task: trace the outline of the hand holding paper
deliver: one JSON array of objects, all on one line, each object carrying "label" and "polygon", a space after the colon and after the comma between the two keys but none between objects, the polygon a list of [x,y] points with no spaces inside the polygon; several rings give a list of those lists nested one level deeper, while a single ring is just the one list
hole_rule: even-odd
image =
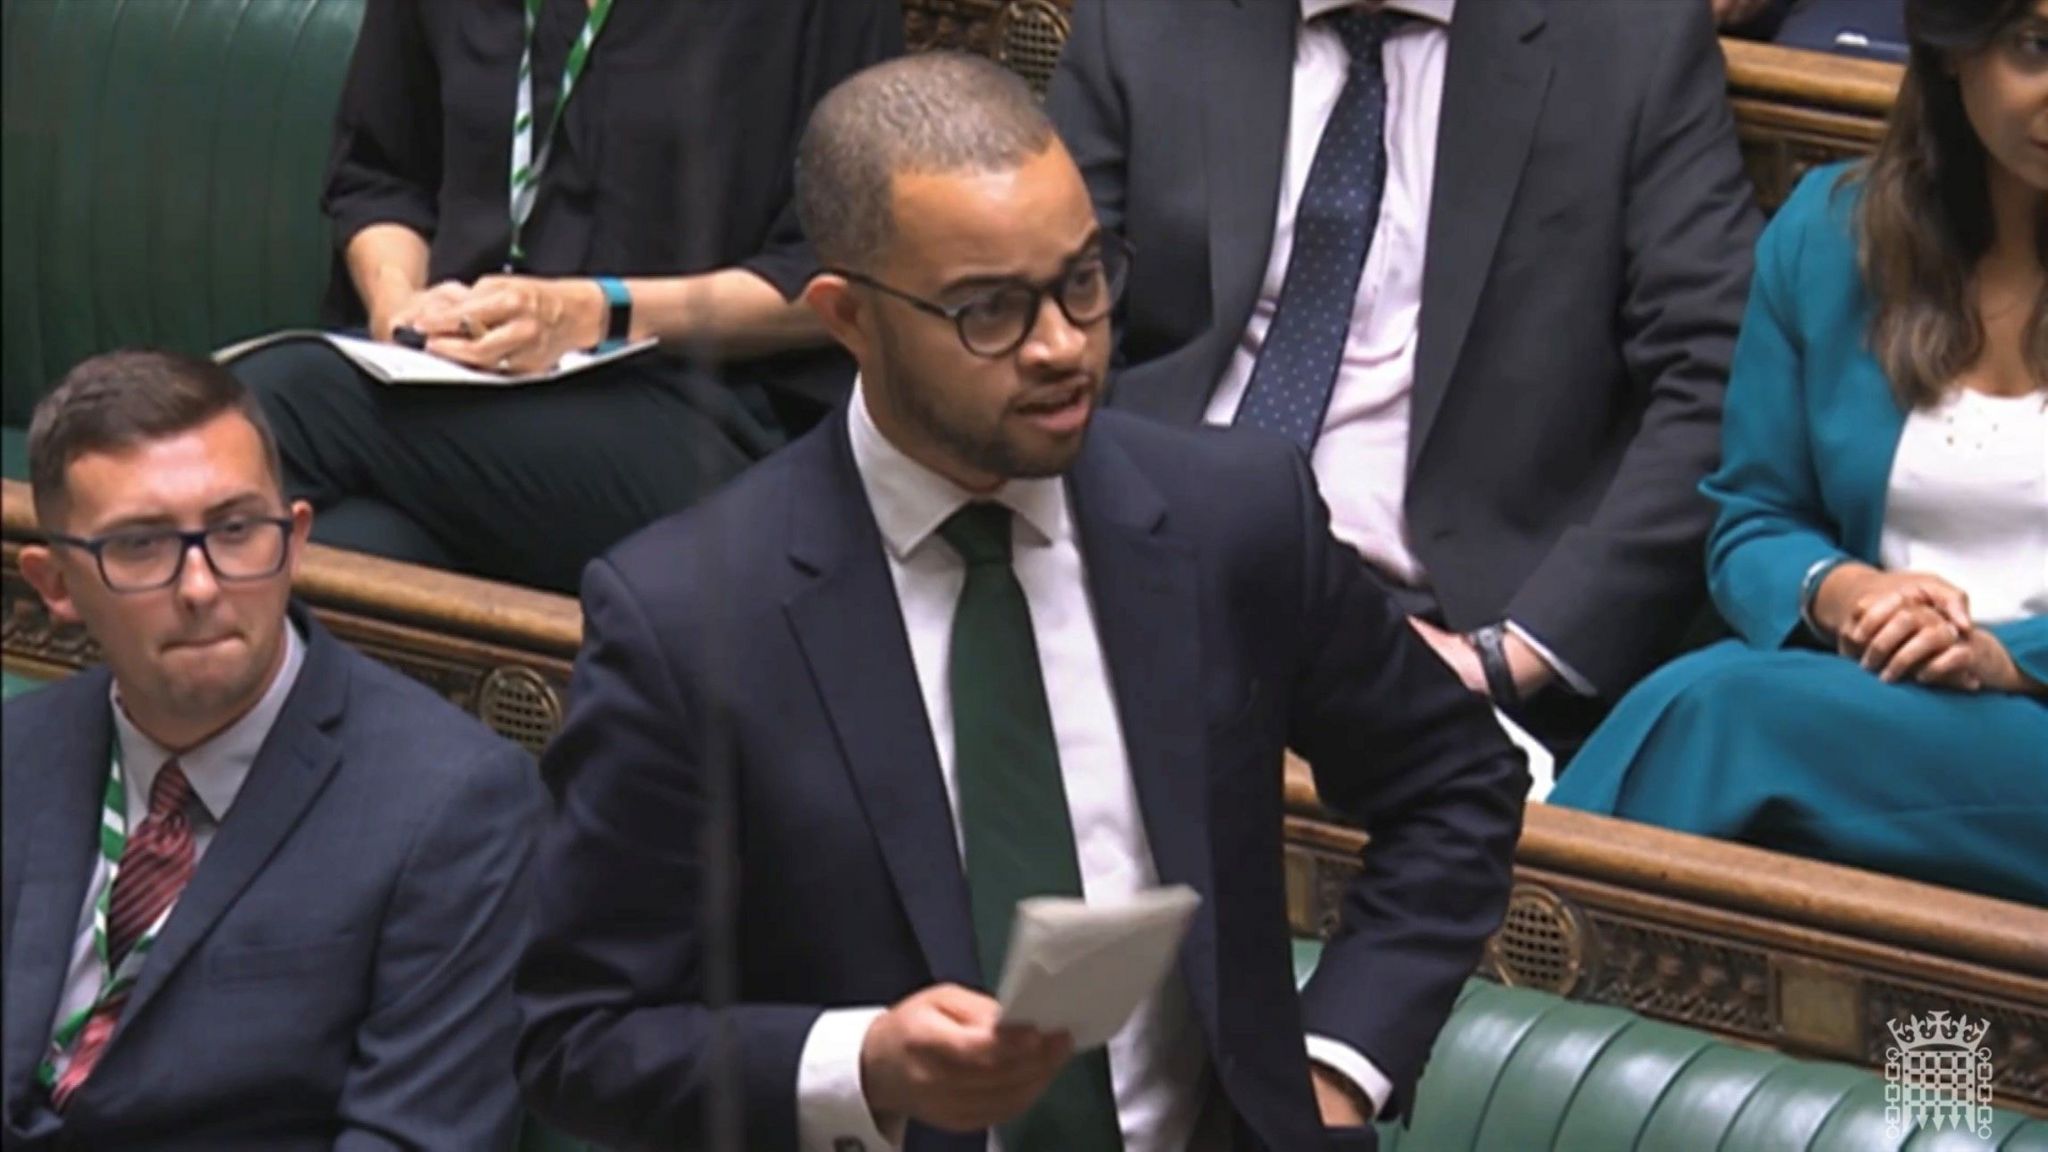
[{"label": "hand holding paper", "polygon": [[1029,1025],[1042,1031],[1069,1033],[1076,1053],[1104,1045],[1162,980],[1176,956],[1200,897],[1189,887],[1177,886],[1152,890],[1110,905],[1063,898],[1038,898],[1019,902],[998,997],[1003,1023]]}]

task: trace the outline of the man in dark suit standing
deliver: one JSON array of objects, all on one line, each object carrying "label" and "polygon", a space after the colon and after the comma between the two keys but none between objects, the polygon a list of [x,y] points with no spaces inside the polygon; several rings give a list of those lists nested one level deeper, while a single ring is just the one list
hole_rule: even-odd
[{"label": "man in dark suit standing", "polygon": [[[805,297],[861,366],[849,407],[710,501],[631,538],[585,572],[586,636],[564,731],[543,762],[560,807],[537,869],[536,938],[522,966],[521,1082],[543,1118],[612,1147],[847,1152],[1162,1152],[1373,1147],[1368,1117],[1405,1110],[1433,1038],[1502,912],[1527,776],[1518,753],[1331,536],[1309,472],[1285,442],[1096,413],[1128,254],[1099,227],[1078,170],[1022,82],[981,59],[938,53],[885,63],[849,79],[819,105],[798,156],[803,223],[830,267]],[[999,1025],[993,999],[1017,899],[1048,894],[1111,902],[1161,883],[1192,886],[1204,899],[1174,971],[1106,1048],[1074,1055],[1066,1037]],[[1297,999],[1284,910],[1281,760],[1289,744],[1315,764],[1322,798],[1372,832],[1366,864],[1314,979]]]},{"label": "man in dark suit standing", "polygon": [[1610,702],[1672,652],[1702,603],[1702,545],[1712,512],[1695,487],[1717,459],[1719,411],[1759,222],[1738,152],[1707,4],[1612,0],[1193,0],[1172,5],[1082,0],[1048,104],[1108,226],[1141,253],[1123,309],[1113,405],[1179,424],[1232,424],[1278,431],[1307,451],[1336,528],[1462,678],[1561,751],[1573,747]]},{"label": "man in dark suit standing", "polygon": [[4,1064],[0,1064],[0,1145],[10,1152],[60,1148],[285,1152],[509,1148],[519,1113],[509,1054],[516,1025],[510,990],[527,862],[546,800],[528,756],[424,688],[345,648],[288,600],[312,512],[282,498],[274,446],[257,406],[234,377],[210,362],[150,352],[115,352],[81,363],[36,410],[29,437],[30,474],[47,544],[23,548],[20,567],[58,619],[85,625],[107,664],[6,703],[4,722]]}]

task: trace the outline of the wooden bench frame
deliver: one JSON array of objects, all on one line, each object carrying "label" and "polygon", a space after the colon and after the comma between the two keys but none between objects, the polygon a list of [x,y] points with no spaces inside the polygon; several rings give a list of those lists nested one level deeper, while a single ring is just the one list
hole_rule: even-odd
[{"label": "wooden bench frame", "polygon": [[[2048,910],[1537,803],[1528,808],[1506,926],[1494,939],[1480,974],[1494,980],[1616,1006],[1756,1045],[1884,1070],[1893,1041],[1886,1023],[1937,1010],[1989,1020],[1997,1103],[2048,1117]],[[1307,766],[1290,756],[1286,770],[1289,915],[1298,935],[1327,936],[1366,839],[1320,807]]]},{"label": "wooden bench frame", "polygon": [[[1517,884],[1506,927],[1494,942],[1481,974],[1496,980],[1612,1004],[1754,1044],[1884,1068],[1887,1022],[1937,1008],[1991,1020],[1999,1103],[2048,1115],[2048,912],[1748,848],[1540,805],[1531,808],[1517,859]],[[581,637],[580,615],[573,599],[313,546],[302,565],[297,594],[336,635],[416,677],[535,750],[560,723],[569,669]],[[1344,886],[1356,872],[1364,838],[1319,807],[1305,764],[1286,766],[1289,920],[1303,937],[1328,934]],[[57,626],[19,575],[19,549],[39,536],[25,485],[0,482],[5,542],[0,554],[7,666],[31,676],[60,675],[94,661],[92,646],[77,629]]]}]

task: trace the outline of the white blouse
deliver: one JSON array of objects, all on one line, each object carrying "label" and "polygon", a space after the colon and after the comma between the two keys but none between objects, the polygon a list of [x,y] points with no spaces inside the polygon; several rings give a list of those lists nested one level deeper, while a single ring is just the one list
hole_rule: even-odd
[{"label": "white blouse", "polygon": [[1886,570],[1921,570],[1944,578],[1969,594],[1972,618],[1992,625],[2048,612],[2048,394],[2002,397],[1959,388],[1938,406],[1913,411],[1907,418],[1891,471],[1881,541],[1881,560]]}]

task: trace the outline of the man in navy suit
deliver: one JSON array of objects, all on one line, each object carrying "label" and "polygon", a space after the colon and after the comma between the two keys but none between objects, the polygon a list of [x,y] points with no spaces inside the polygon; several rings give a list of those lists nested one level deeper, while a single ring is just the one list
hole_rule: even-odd
[{"label": "man in navy suit", "polygon": [[[532,1108],[558,1126],[613,1147],[926,1152],[1372,1148],[1369,1118],[1405,1110],[1433,1039],[1503,910],[1527,773],[1484,707],[1405,625],[1402,614],[1332,537],[1310,473],[1287,442],[1253,433],[1177,429],[1096,410],[1129,253],[1099,227],[1081,176],[1026,87],[975,57],[930,53],[877,66],[835,88],[814,114],[798,158],[805,229],[831,267],[806,294],[863,373],[848,408],[708,502],[632,537],[584,573],[586,632],[565,729],[542,763],[560,805],[537,866],[535,938],[521,967],[520,1074]],[[1001,1023],[992,997],[1016,899],[1047,894],[1110,902],[1158,884],[1188,884],[1204,898],[1175,968],[1104,1050],[1074,1053],[1069,1037]],[[1281,753],[1291,745],[1314,764],[1322,799],[1370,831],[1372,844],[1315,978],[1296,996],[1284,903]]]},{"label": "man in navy suit", "polygon": [[157,352],[115,352],[81,363],[36,410],[28,448],[37,509],[48,543],[22,549],[21,570],[59,620],[85,625],[107,664],[6,703],[4,721],[4,1061],[0,1063],[0,1144],[9,1152],[60,1148],[285,1152],[510,1148],[519,1114],[510,1058],[517,1017],[510,990],[527,864],[546,800],[529,757],[426,689],[344,647],[288,600],[312,513],[282,498],[274,446],[259,410],[234,377],[211,363]]}]

